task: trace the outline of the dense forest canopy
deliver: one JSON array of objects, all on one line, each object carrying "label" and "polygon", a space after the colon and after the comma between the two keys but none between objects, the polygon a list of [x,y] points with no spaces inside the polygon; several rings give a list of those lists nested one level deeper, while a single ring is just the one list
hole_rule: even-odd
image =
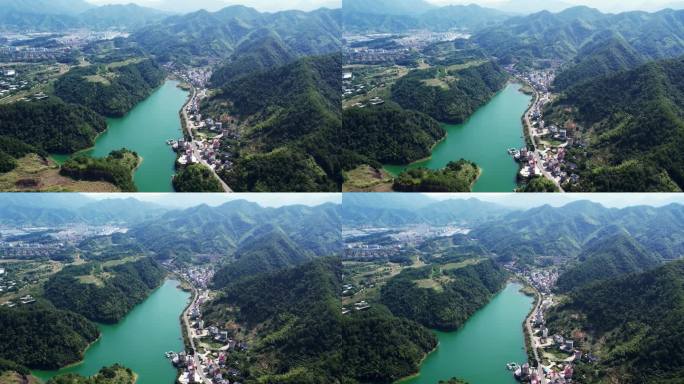
[{"label": "dense forest canopy", "polygon": [[0,307],[0,357],[34,369],[56,369],[68,364],[80,361],[88,345],[99,337],[99,331],[95,325],[82,316],[69,311],[57,310],[44,304],[36,303],[13,308]]},{"label": "dense forest canopy", "polygon": [[406,164],[429,156],[432,148],[436,143],[445,137],[446,133],[437,121],[422,113],[403,109],[394,104],[385,105],[363,108],[352,108],[344,110],[342,129],[339,133],[339,143],[342,151],[347,152],[345,169],[350,169],[360,164],[367,163],[372,165],[391,164]]},{"label": "dense forest canopy", "polygon": [[440,170],[431,170],[424,168],[411,169],[403,172],[394,180],[393,190],[400,192],[470,192],[474,183],[480,175],[480,168],[474,163],[462,159],[457,162],[455,161],[448,163],[446,167]]},{"label": "dense forest canopy", "polygon": [[446,330],[453,330],[459,328],[476,311],[488,303],[494,293],[502,289],[508,277],[507,273],[493,261],[488,259],[471,262],[467,260],[459,263],[441,265],[435,264],[417,269],[405,270],[388,282],[381,290],[381,302],[387,306],[395,316],[408,318],[431,328]]},{"label": "dense forest canopy", "polygon": [[[340,190],[341,181],[340,160],[333,140],[341,125],[341,55],[335,54],[325,56],[307,57],[281,67],[245,76],[222,85],[221,91],[202,105],[203,114],[218,116],[228,113],[250,121],[243,138],[233,169],[220,174],[235,191],[292,191],[303,192]],[[227,101],[231,106],[226,109]]]},{"label": "dense forest canopy", "polygon": [[416,70],[398,80],[392,87],[392,99],[404,108],[416,110],[426,114],[441,122],[454,123],[462,123],[480,107],[490,100],[505,84],[508,79],[506,72],[496,64],[491,62],[487,62],[469,66],[465,68],[450,69],[449,67],[438,67],[422,70]]},{"label": "dense forest canopy", "polygon": [[[299,267],[270,274],[257,276],[231,284],[217,300],[208,304],[206,311],[206,321],[223,323],[230,317],[251,329],[258,328],[258,341],[254,352],[258,361],[269,361],[268,365],[257,364],[250,374],[251,378],[265,380],[276,377],[283,383],[319,383],[340,381],[350,383],[389,383],[416,371],[419,363],[425,354],[436,346],[435,336],[426,329],[411,321],[395,317],[385,310],[379,308],[367,312],[341,316],[338,293],[341,287],[341,264],[339,259],[322,259]],[[237,313],[226,312],[227,305],[238,308]]]},{"label": "dense forest canopy", "polygon": [[224,192],[223,188],[210,169],[201,164],[194,164],[178,170],[172,181],[175,192]]},{"label": "dense forest canopy", "polygon": [[628,384],[644,383],[649,384],[676,383],[684,374],[684,354],[680,348],[684,330],[684,324],[681,320],[684,315],[684,262],[677,261],[653,270],[589,285],[570,294],[569,299],[554,309],[548,317],[548,325],[551,332],[571,335],[572,330],[579,330],[587,336],[577,341],[582,349],[590,349],[599,356],[599,362],[580,367],[587,383],[601,383],[616,380]]},{"label": "dense forest canopy", "polygon": [[578,189],[584,191],[680,191],[684,186],[684,161],[680,150],[684,141],[684,75],[684,60],[678,59],[650,63],[633,70],[610,75],[571,86],[551,108],[563,109],[569,106],[576,108],[574,118],[591,132],[588,149],[572,150],[570,158],[579,163],[579,172],[582,178]]},{"label": "dense forest canopy", "polygon": [[92,262],[81,265],[67,267],[51,277],[46,283],[44,289],[44,296],[57,307],[78,313],[94,321],[109,323],[114,323],[120,320],[136,305],[143,301],[153,289],[159,286],[166,275],[165,271],[160,265],[148,258],[144,258],[133,262],[116,263],[112,266],[96,262]]},{"label": "dense forest canopy", "polygon": [[68,73],[60,77],[54,84],[55,94],[67,102],[85,106],[105,116],[122,116],[132,109],[135,105],[149,96],[162,82],[167,74],[151,59],[133,59],[122,62],[72,68]]},{"label": "dense forest canopy", "polygon": [[12,104],[0,105],[0,135],[16,139],[45,151],[67,154],[93,146],[96,135],[106,130],[106,122],[102,117],[85,107],[72,104],[67,104],[57,99],[51,98],[43,101],[29,102],[20,101]]}]

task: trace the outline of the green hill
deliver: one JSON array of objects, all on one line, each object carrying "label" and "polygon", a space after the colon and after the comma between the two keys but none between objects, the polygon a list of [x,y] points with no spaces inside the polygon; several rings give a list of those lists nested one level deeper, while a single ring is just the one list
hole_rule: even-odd
[{"label": "green hill", "polygon": [[261,275],[229,285],[218,299],[208,304],[205,309],[205,322],[223,325],[227,320],[236,321],[248,330],[256,332],[256,340],[252,343],[251,352],[257,363],[249,373],[249,379],[265,382],[310,384],[326,382],[363,383],[388,383],[415,372],[422,358],[437,345],[435,338],[428,330],[413,322],[395,317],[381,308],[342,315],[339,294],[341,287],[341,263],[335,259],[323,259],[296,268],[265,275]]},{"label": "green hill", "polygon": [[35,303],[14,308],[0,307],[0,357],[34,369],[56,369],[81,360],[87,346],[99,337],[99,331],[95,325],[82,316],[68,311],[58,310],[43,304]]},{"label": "green hill", "polygon": [[589,132],[588,148],[571,150],[570,160],[579,164],[580,184],[569,189],[584,191],[680,191],[684,186],[684,158],[681,154],[681,148],[684,141],[684,78],[680,75],[684,69],[684,59],[650,62],[633,70],[574,85],[551,108],[555,111],[562,111],[573,107],[571,117]]},{"label": "green hill", "polygon": [[422,113],[410,110],[405,110],[393,104],[388,104],[379,106],[370,106],[366,108],[351,108],[343,111],[343,128],[338,134],[340,147],[346,162],[345,169],[350,169],[359,164],[364,163],[376,164],[378,167],[382,164],[406,164],[429,156],[433,146],[445,136],[445,132],[437,121]]},{"label": "green hill", "polygon": [[94,262],[76,266],[69,266],[49,278],[44,287],[44,296],[57,307],[78,313],[94,321],[109,323],[114,323],[120,320],[136,305],[143,301],[162,281],[166,275],[165,270],[157,263],[146,258],[136,261],[120,263],[112,262],[113,264]]},{"label": "green hill", "polygon": [[684,352],[681,348],[681,342],[684,335],[684,324],[681,320],[684,315],[684,262],[678,261],[647,272],[633,274],[599,283],[590,285],[570,294],[569,299],[553,309],[547,320],[550,332],[571,336],[574,330],[585,336],[575,342],[584,350],[593,352],[599,359],[597,363],[582,363],[576,366],[575,377],[583,377],[583,382],[591,384],[617,382],[628,384],[663,384],[680,382],[684,374]]},{"label": "green hill", "polygon": [[470,66],[464,69],[459,66],[454,69],[447,67],[439,67],[423,70],[416,70],[401,78],[392,86],[391,95],[392,99],[404,108],[415,110],[426,114],[441,122],[454,123],[462,123],[480,107],[490,100],[506,83],[508,76],[504,70],[494,63],[488,62],[482,64]]},{"label": "green hill", "polygon": [[73,68],[68,73],[60,77],[54,84],[55,94],[67,102],[85,106],[105,116],[122,116],[132,109],[135,105],[149,96],[155,88],[161,84],[165,77],[165,73],[156,63],[149,59],[122,62]]},{"label": "green hill", "polygon": [[604,38],[596,38],[581,49],[572,64],[566,69],[560,72],[554,82],[554,86],[561,90],[565,89],[575,84],[587,81],[591,79],[613,74],[623,70],[633,69],[644,62],[644,58],[619,35],[611,35],[610,37]]},{"label": "green hill", "polygon": [[461,327],[471,315],[489,302],[492,296],[503,287],[508,277],[507,273],[492,260],[470,260],[442,265],[436,264],[416,269],[406,269],[390,280],[382,287],[380,300],[394,315],[416,321],[427,327],[445,330],[453,330]]},{"label": "green hill", "polygon": [[327,54],[339,51],[341,24],[341,10],[320,9],[312,12],[288,11],[269,13],[260,13],[254,9],[242,6],[230,6],[216,12],[199,11],[185,15],[171,16],[158,23],[152,24],[138,30],[132,35],[132,39],[161,62],[174,61],[186,63],[208,63],[208,60],[229,59],[239,49],[240,45],[267,31],[280,38],[287,50],[296,57]]},{"label": "green hill", "polygon": [[341,180],[340,167],[334,137],[341,125],[341,56],[334,55],[307,57],[290,64],[263,72],[259,72],[233,80],[221,86],[221,90],[202,105],[202,115],[217,116],[228,114],[250,123],[244,126],[241,142],[233,150],[237,152],[233,168],[219,174],[235,191],[291,191],[295,192],[336,191],[340,189]]},{"label": "green hill", "polygon": [[654,13],[640,12],[628,12],[616,14],[604,14],[595,9],[579,6],[556,13],[545,11],[526,16],[514,17],[494,26],[480,30],[473,36],[473,40],[490,53],[500,59],[503,63],[516,62],[527,64],[531,58],[570,60],[576,58],[582,60],[581,50],[599,38],[611,35],[623,40],[638,54],[648,59],[672,58],[684,54],[684,22],[682,18],[683,12],[669,9]]},{"label": "green hill", "polygon": [[[85,107],[65,103],[57,99],[50,98],[46,100],[37,102],[20,102],[0,106],[0,135],[7,136],[36,147],[43,151],[67,154],[93,146],[95,137],[106,129],[106,121],[100,116]],[[9,150],[2,148],[5,153]]]},{"label": "green hill", "polygon": [[572,267],[561,274],[557,282],[557,287],[562,291],[568,291],[579,288],[587,284],[608,279],[622,275],[647,270],[660,265],[661,259],[640,245],[627,233],[618,229],[616,233],[611,235],[605,231],[596,235],[594,239],[584,246],[579,256],[577,265]]}]

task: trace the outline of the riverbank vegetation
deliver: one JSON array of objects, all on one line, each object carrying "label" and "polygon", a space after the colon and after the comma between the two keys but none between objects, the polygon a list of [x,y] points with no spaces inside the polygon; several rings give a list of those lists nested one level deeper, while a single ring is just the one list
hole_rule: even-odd
[{"label": "riverbank vegetation", "polygon": [[208,323],[224,324],[228,321],[243,324],[248,332],[256,331],[257,336],[252,348],[257,364],[253,364],[248,373],[250,379],[265,382],[277,377],[279,383],[314,383],[340,381],[354,383],[374,382],[389,383],[416,372],[423,357],[436,346],[435,336],[429,331],[412,321],[395,317],[385,309],[380,308],[344,315],[340,315],[341,264],[339,259],[321,259],[296,268],[254,277],[228,285],[222,295],[206,306],[205,319]]},{"label": "riverbank vegetation", "polygon": [[471,192],[472,186],[479,176],[480,170],[476,164],[462,159],[457,162],[450,162],[444,169],[438,170],[431,170],[424,168],[411,169],[403,172],[394,180],[393,189],[398,192]]},{"label": "riverbank vegetation", "polygon": [[84,155],[77,155],[67,160],[61,167],[60,174],[77,180],[98,181],[104,181],[109,182],[117,186],[122,192],[135,192],[137,189],[133,181],[133,173],[141,161],[140,157],[134,152],[122,148],[121,150],[113,151],[105,158],[95,158]]},{"label": "riverbank vegetation", "polygon": [[96,375],[89,377],[84,377],[77,374],[71,373],[54,377],[47,381],[47,384],[135,384],[137,378],[135,373],[130,368],[126,368],[120,365],[116,364],[109,367],[103,367]]},{"label": "riverbank vegetation", "polygon": [[490,259],[483,260],[473,263],[467,263],[435,264],[424,267],[404,270],[398,275],[389,280],[381,290],[380,300],[394,315],[415,321],[427,327],[443,330],[454,330],[462,326],[473,313],[488,303],[492,296],[504,287],[508,277],[507,273],[498,265]]},{"label": "riverbank vegetation", "polygon": [[496,64],[491,62],[481,63],[482,64],[466,67],[458,66],[454,69],[441,66],[423,70],[416,70],[411,72],[397,81],[391,89],[391,98],[404,108],[416,110],[426,114],[441,122],[457,124],[462,123],[480,107],[487,103],[498,91],[502,89],[508,80],[508,74]]},{"label": "riverbank vegetation", "polygon": [[95,325],[82,316],[69,311],[58,310],[44,303],[35,303],[12,308],[0,307],[0,357],[33,369],[56,369],[81,360],[85,349],[99,337],[99,331]]},{"label": "riverbank vegetation", "polygon": [[224,191],[220,183],[211,171],[205,165],[199,164],[193,164],[178,170],[174,176],[172,182],[175,192],[222,192]]},{"label": "riverbank vegetation", "polygon": [[[72,104],[67,104],[55,98],[51,98],[41,101],[26,102],[22,101],[6,105],[0,105],[0,135],[15,139],[37,148],[40,153],[49,152],[67,154],[93,146],[95,137],[106,129],[106,122],[102,117],[85,107]],[[10,149],[3,146],[11,144],[5,141],[0,149],[6,152]]]},{"label": "riverbank vegetation", "polygon": [[163,280],[166,275],[165,270],[157,263],[148,258],[144,258],[136,261],[120,263],[115,262],[105,263],[94,262],[66,267],[61,271],[50,277],[44,287],[44,296],[57,307],[75,312],[95,321],[106,323],[114,323],[120,320],[136,305],[143,301]]},{"label": "riverbank vegetation", "polygon": [[55,94],[66,102],[82,105],[102,115],[114,117],[122,116],[132,109],[135,105],[149,96],[163,81],[166,75],[164,71],[151,59],[129,59],[127,61],[73,68],[66,74],[60,77],[54,84]]}]

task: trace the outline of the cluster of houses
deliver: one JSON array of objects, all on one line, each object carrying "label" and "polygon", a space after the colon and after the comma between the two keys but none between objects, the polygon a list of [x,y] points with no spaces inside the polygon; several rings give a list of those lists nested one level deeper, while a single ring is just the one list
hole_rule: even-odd
[{"label": "cluster of houses", "polygon": [[[248,344],[243,341],[238,341],[231,338],[229,331],[213,326],[205,327],[200,308],[205,299],[201,295],[197,302],[190,308],[189,317],[192,322],[193,331],[199,339],[208,339],[223,346],[215,350],[205,345],[206,353],[200,354],[194,351],[190,353],[184,352],[176,354],[172,352],[167,353],[167,357],[171,358],[173,365],[183,371],[178,381],[182,383],[196,383],[209,381],[214,384],[238,384],[243,373],[229,362],[230,352],[235,351],[243,352],[248,350]],[[203,281],[207,274],[200,273],[199,279]]]},{"label": "cluster of houses", "polygon": [[572,365],[568,364],[558,371],[546,371],[545,368],[543,374],[544,376],[543,381],[538,371],[529,365],[529,363],[526,363],[516,369],[514,373],[514,377],[521,382],[533,384],[540,384],[543,382],[553,384],[565,384],[572,383],[574,371]]},{"label": "cluster of houses", "polygon": [[199,110],[199,100],[202,96],[194,96],[186,108],[189,116],[188,129],[192,131],[199,131],[203,130],[212,134],[209,138],[201,139],[194,138],[191,140],[180,139],[176,141],[172,139],[168,142],[179,155],[178,164],[182,166],[198,163],[202,163],[214,170],[225,169],[231,169],[233,165],[232,159],[234,155],[231,146],[226,144],[222,144],[222,140],[227,138],[239,140],[240,136],[237,128],[237,124],[235,120],[231,120],[225,123],[211,118],[203,118]]},{"label": "cluster of houses", "polygon": [[22,297],[21,297],[17,300],[11,300],[3,302],[0,306],[5,306],[9,308],[16,307],[14,306],[21,305],[25,305],[30,304],[36,302],[36,300],[32,295],[28,294]]},{"label": "cluster of houses", "polygon": [[28,81],[20,79],[19,78],[15,69],[6,69],[4,70],[0,70],[0,74],[2,78],[0,80],[0,98],[8,96],[17,92],[23,89],[27,89],[29,86]]},{"label": "cluster of houses", "polygon": [[549,294],[551,290],[555,285],[559,276],[558,270],[544,270],[534,270],[529,272],[524,275],[528,282],[533,286],[540,292],[544,294]]},{"label": "cluster of houses", "polygon": [[403,246],[400,244],[383,245],[369,244],[347,244],[344,252],[343,259],[345,260],[368,261],[382,259],[386,259],[402,250]]},{"label": "cluster of houses", "polygon": [[367,301],[363,300],[353,304],[351,307],[342,307],[342,314],[345,315],[351,313],[353,309],[353,311],[361,311],[369,309],[371,306]]}]

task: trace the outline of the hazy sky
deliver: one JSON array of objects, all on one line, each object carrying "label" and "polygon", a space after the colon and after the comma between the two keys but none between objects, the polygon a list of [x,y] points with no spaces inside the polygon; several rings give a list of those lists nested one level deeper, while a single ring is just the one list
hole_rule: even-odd
[{"label": "hazy sky", "polygon": [[122,4],[135,3],[139,5],[157,8],[174,12],[187,12],[202,9],[206,9],[214,11],[230,5],[243,5],[255,8],[261,11],[273,11],[297,9],[307,11],[323,7],[333,8],[337,8],[341,7],[341,0],[87,0],[92,3],[100,5],[105,4]]},{"label": "hazy sky", "polygon": [[480,200],[492,202],[511,207],[520,208],[529,208],[546,204],[554,206],[562,206],[574,201],[583,200],[588,200],[599,203],[607,207],[616,208],[621,208],[638,205],[662,206],[674,203],[684,204],[684,194],[668,193],[655,194],[623,193],[600,193],[588,194],[584,193],[572,194],[535,194],[493,193],[478,193],[474,194],[426,194],[435,199],[443,200],[448,199],[466,199],[475,198]]},{"label": "hazy sky", "polygon": [[245,200],[255,202],[264,207],[278,207],[288,205],[303,205],[314,206],[326,203],[341,203],[341,194],[307,193],[271,193],[267,194],[261,193],[221,194],[201,193],[203,194],[174,194],[152,193],[125,194],[119,193],[111,194],[101,193],[96,194],[83,194],[94,199],[123,199],[132,197],[138,200],[156,203],[167,206],[180,207],[190,207],[205,204],[212,206],[217,206],[233,200]]},{"label": "hazy sky", "polygon": [[[572,5],[585,5],[599,9],[605,12],[619,12],[631,10],[642,10],[653,11],[668,7],[673,7],[680,8],[684,7],[684,0],[550,0],[554,2],[566,3]],[[469,4],[473,3],[484,6],[495,6],[502,3],[502,0],[427,0],[433,3],[441,5],[450,4]],[[531,4],[535,3],[541,8],[546,0],[514,0],[511,2],[521,1],[526,4]]]}]

